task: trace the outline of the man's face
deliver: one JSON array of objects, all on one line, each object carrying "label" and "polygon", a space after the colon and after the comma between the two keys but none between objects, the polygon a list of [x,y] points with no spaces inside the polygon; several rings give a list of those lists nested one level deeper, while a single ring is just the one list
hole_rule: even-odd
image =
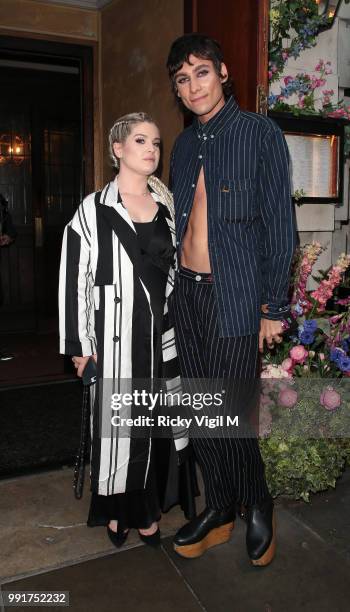
[{"label": "man's face", "polygon": [[213,62],[207,59],[199,58],[191,54],[189,57],[189,63],[185,62],[175,75],[175,81],[177,92],[183,103],[188,109],[198,116],[203,124],[213,117],[222,107],[225,103],[224,95],[222,85],[227,79],[227,69],[224,63],[221,64],[221,73],[224,77],[220,77],[215,70]]}]

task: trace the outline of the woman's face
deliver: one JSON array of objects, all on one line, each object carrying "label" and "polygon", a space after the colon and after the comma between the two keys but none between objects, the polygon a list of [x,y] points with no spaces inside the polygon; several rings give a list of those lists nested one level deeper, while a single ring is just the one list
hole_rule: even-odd
[{"label": "woman's face", "polygon": [[160,156],[160,136],[158,128],[154,123],[144,122],[139,122],[133,126],[130,134],[123,143],[116,142],[113,146],[114,154],[119,158],[120,164],[120,170],[124,167],[139,174],[147,176],[151,175],[157,168]]}]

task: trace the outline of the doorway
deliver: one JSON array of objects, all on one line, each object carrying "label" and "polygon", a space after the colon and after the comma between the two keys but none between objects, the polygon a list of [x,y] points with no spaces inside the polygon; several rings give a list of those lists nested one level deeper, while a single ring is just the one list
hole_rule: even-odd
[{"label": "doorway", "polygon": [[[13,334],[12,340],[7,336],[6,344],[18,346],[18,337],[29,340],[29,347],[40,335],[40,342],[54,343],[55,356],[57,352],[57,288],[61,243],[64,226],[70,220],[83,197],[93,189],[93,177],[92,48],[83,46],[4,37],[0,37],[0,66],[2,77],[2,90],[0,102],[0,192],[6,202],[18,235],[14,243],[0,249],[1,294],[0,317],[0,334]],[[51,369],[63,369],[63,360],[59,359]],[[14,369],[14,360],[5,367]],[[4,344],[0,335],[0,345]]]}]

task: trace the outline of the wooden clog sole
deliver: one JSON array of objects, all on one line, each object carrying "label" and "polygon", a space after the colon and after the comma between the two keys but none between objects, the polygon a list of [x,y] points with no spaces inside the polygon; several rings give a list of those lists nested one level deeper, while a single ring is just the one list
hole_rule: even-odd
[{"label": "wooden clog sole", "polygon": [[275,555],[276,549],[276,529],[275,514],[273,511],[273,534],[271,542],[268,548],[265,552],[259,559],[255,560],[251,559],[251,563],[255,566],[263,567],[268,565],[273,559]]},{"label": "wooden clog sole", "polygon": [[208,549],[217,545],[225,543],[230,539],[234,525],[235,523],[231,522],[211,530],[207,535],[207,536],[197,543],[183,546],[178,546],[174,543],[174,550],[181,556],[188,558],[195,558],[199,557]]}]

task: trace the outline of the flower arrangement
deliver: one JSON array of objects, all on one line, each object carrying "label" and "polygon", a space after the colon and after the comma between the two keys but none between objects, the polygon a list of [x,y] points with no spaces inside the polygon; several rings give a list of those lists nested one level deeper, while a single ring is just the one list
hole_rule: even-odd
[{"label": "flower arrangement", "polygon": [[[269,47],[269,80],[272,82],[279,79],[284,69],[286,63],[290,57],[297,58],[303,50],[315,46],[320,28],[329,24],[329,18],[327,15],[319,16],[318,11],[318,5],[316,0],[271,0],[270,9],[271,37]],[[283,46],[287,38],[289,41],[289,46]]]},{"label": "flower arrangement", "polygon": [[[322,95],[316,96],[316,90],[320,89],[326,85],[326,77],[332,73],[331,62],[320,59],[313,71],[319,75],[309,75],[304,72],[299,73],[295,76],[288,75],[283,78],[283,83],[278,94],[270,94],[268,100],[268,107],[276,111],[291,112],[295,115],[316,114],[326,117],[344,118],[350,120],[350,105],[346,106],[342,100],[335,104],[331,103],[331,98],[334,94],[334,90],[330,89],[322,89]],[[297,96],[297,102],[293,104],[287,102],[293,95]],[[321,105],[319,109],[316,108],[317,103]]]},{"label": "flower arrangement", "polygon": [[[273,351],[265,351],[262,375],[262,389],[260,415],[261,450],[266,464],[266,473],[273,495],[286,494],[308,501],[310,492],[315,492],[334,485],[350,455],[350,371],[350,298],[336,299],[335,294],[350,264],[350,255],[342,254],[334,265],[319,277],[317,288],[311,291],[307,290],[307,282],[323,248],[318,242],[302,246],[297,255],[292,280],[291,323],[289,332]],[[333,301],[339,312],[329,308]]]},{"label": "flower arrangement", "polygon": [[[328,15],[318,15],[318,2],[314,0],[271,0],[270,7],[270,15],[271,33],[269,47],[269,61],[268,76],[270,84],[280,79],[287,63],[289,58],[297,59],[303,51],[316,45],[319,32],[325,26],[329,25],[330,19]],[[296,115],[305,114],[318,114],[327,117],[350,119],[350,106],[346,106],[342,100],[332,105],[331,98],[334,94],[333,90],[327,88],[322,90],[322,95],[315,99],[315,90],[324,87],[326,83],[326,75],[331,74],[330,63],[321,59],[314,70],[320,74],[316,76],[301,72],[294,77],[290,75],[284,77],[284,83],[277,94],[271,94],[268,99],[268,108],[278,111],[291,112]],[[295,104],[291,104],[288,100],[295,93],[298,99]],[[320,108],[316,109],[315,102],[319,103]],[[350,0],[343,0],[348,4]]]}]

